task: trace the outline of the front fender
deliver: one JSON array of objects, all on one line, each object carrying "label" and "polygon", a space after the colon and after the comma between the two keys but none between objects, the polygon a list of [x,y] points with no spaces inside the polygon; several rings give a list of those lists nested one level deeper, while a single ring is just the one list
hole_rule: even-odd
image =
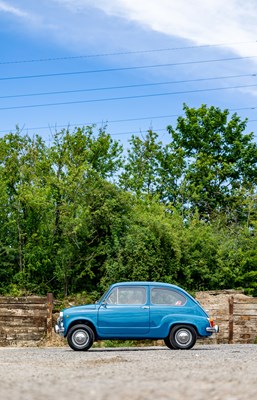
[{"label": "front fender", "polygon": [[89,326],[93,329],[95,334],[96,334],[95,322],[93,318],[87,317],[82,317],[78,315],[73,315],[75,316],[68,316],[64,321],[64,337],[66,337],[68,333],[69,329],[75,325],[80,324],[84,324]]}]

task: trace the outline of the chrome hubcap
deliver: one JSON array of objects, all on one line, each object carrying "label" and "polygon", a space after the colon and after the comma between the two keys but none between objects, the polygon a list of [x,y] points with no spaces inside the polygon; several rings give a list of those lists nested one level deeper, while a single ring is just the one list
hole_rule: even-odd
[{"label": "chrome hubcap", "polygon": [[192,335],[190,331],[186,329],[180,329],[176,332],[175,337],[175,339],[177,343],[181,346],[186,346],[190,343],[192,339]]},{"label": "chrome hubcap", "polygon": [[78,330],[73,333],[72,338],[73,343],[78,347],[82,347],[86,346],[89,340],[89,336],[87,332],[83,330]]}]

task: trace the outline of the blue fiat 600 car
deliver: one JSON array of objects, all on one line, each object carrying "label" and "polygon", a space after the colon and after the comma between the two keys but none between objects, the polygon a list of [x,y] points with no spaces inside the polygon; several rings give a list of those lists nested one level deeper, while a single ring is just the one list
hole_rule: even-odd
[{"label": "blue fiat 600 car", "polygon": [[152,282],[123,282],[111,285],[99,301],[92,305],[85,305],[68,308],[61,311],[55,327],[55,332],[67,338],[69,346],[75,351],[84,351],[89,349],[95,341],[109,339],[163,339],[166,345],[171,349],[191,349],[198,338],[211,337],[212,333],[216,333],[220,330],[209,317],[207,313],[195,299],[180,287],[171,284]]}]

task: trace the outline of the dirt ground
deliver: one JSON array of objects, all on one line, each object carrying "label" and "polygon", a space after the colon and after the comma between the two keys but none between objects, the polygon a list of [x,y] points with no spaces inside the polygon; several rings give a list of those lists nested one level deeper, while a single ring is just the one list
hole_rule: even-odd
[{"label": "dirt ground", "polygon": [[49,399],[76,400],[121,400],[160,400],[164,399],[181,400],[205,400],[210,398],[214,400],[242,400],[257,399],[257,345],[196,345],[192,350],[184,351],[169,350],[165,347],[129,348],[93,348],[86,352],[73,352],[69,347],[51,348],[0,348],[0,400],[45,400]]}]

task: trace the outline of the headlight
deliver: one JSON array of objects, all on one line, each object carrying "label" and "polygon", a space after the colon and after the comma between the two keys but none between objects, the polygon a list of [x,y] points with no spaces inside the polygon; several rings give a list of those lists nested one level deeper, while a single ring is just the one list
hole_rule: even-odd
[{"label": "headlight", "polygon": [[59,314],[58,318],[57,319],[57,323],[54,328],[56,333],[61,335],[62,337],[64,334],[64,329],[63,316],[64,314],[62,310]]},{"label": "headlight", "polygon": [[59,326],[63,326],[63,312],[61,311],[58,318],[57,319],[57,323]]}]

